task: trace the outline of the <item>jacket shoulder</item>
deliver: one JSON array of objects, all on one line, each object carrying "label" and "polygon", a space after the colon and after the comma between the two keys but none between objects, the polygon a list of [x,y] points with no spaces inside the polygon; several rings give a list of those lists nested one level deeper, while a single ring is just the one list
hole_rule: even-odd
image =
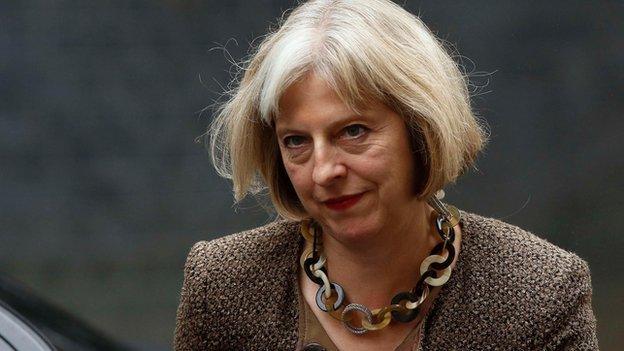
[{"label": "jacket shoulder", "polygon": [[[485,217],[462,211],[463,223],[462,243],[456,269],[456,284],[461,286],[450,293],[450,299],[462,304],[462,313],[454,317],[458,320],[472,321],[476,335],[492,332],[494,325],[499,331],[494,339],[510,347],[533,348],[544,348],[546,340],[551,342],[573,324],[584,328],[584,337],[595,340],[595,320],[591,311],[592,290],[590,272],[587,262],[574,253],[563,249],[529,231],[497,219]],[[579,315],[579,308],[584,310]]]},{"label": "jacket shoulder", "polygon": [[207,264],[214,274],[222,271],[227,274],[234,274],[238,272],[242,274],[259,274],[251,271],[262,266],[263,270],[282,264],[284,260],[289,260],[293,254],[292,250],[298,250],[298,240],[297,223],[284,220],[280,220],[260,227],[228,235],[208,241],[200,241],[191,248],[188,258],[192,262],[199,260]]},{"label": "jacket shoulder", "polygon": [[575,253],[564,249],[529,231],[494,218],[465,213],[464,227],[466,232],[462,239],[462,245],[466,252],[464,257],[469,265],[490,271],[492,274],[503,273],[514,281],[535,284],[544,284],[551,285],[553,280],[562,279],[571,275],[581,276],[589,275],[589,268],[587,262]]},{"label": "jacket shoulder", "polygon": [[297,299],[294,289],[296,278],[299,242],[296,222],[281,220],[253,229],[208,241],[201,241],[193,245],[188,255],[184,270],[184,278],[177,315],[174,343],[176,350],[215,349],[226,349],[235,345],[246,348],[257,348],[259,342],[285,350],[296,343]]}]

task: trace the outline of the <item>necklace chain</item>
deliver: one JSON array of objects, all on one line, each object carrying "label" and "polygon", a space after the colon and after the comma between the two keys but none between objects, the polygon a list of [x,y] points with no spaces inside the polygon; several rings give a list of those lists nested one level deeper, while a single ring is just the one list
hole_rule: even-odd
[{"label": "necklace chain", "polygon": [[[416,319],[419,314],[421,306],[429,295],[431,287],[442,286],[449,280],[451,272],[450,265],[455,257],[455,250],[453,245],[455,237],[454,227],[461,221],[459,210],[453,206],[442,203],[436,196],[432,196],[428,202],[438,213],[435,223],[436,229],[443,241],[437,245],[431,250],[430,255],[423,260],[420,266],[420,276],[415,286],[409,291],[397,293],[392,299],[390,305],[371,310],[362,304],[354,303],[346,304],[346,296],[342,287],[337,283],[329,281],[326,263],[326,258],[322,250],[321,233],[320,226],[309,218],[301,222],[301,233],[307,243],[307,247],[303,252],[300,259],[300,263],[309,279],[319,286],[316,295],[316,303],[318,308],[341,322],[346,329],[357,335],[361,335],[371,331],[380,330],[386,327],[394,320],[398,322],[407,323]],[[360,326],[356,326],[353,322],[355,313],[361,315]],[[443,251],[447,251],[446,257],[442,256]]]}]

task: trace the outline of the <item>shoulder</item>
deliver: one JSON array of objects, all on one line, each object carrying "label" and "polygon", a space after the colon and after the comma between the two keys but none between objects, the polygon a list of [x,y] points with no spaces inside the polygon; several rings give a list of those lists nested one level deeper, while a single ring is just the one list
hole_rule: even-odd
[{"label": "shoulder", "polygon": [[187,260],[186,267],[193,267],[198,265],[215,273],[221,272],[229,274],[237,272],[251,274],[250,268],[258,269],[261,265],[265,270],[277,266],[285,260],[289,260],[294,250],[298,250],[298,224],[290,221],[280,220],[260,227],[229,235],[208,241],[201,241],[194,244],[189,253]]},{"label": "shoulder", "polygon": [[525,282],[538,283],[547,283],[558,279],[587,276],[589,275],[589,268],[587,262],[574,253],[566,250],[531,232],[494,218],[490,218],[462,211],[464,222],[464,235],[462,239],[462,245],[465,251],[466,264],[492,271],[492,273],[503,272],[507,275]]},{"label": "shoulder", "polygon": [[[558,332],[562,326],[578,309],[579,305],[590,303],[592,291],[589,265],[575,253],[563,249],[536,235],[517,226],[499,220],[462,211],[463,222],[462,241],[452,289],[447,293],[450,304],[457,303],[456,315],[447,317],[463,323],[470,322],[476,335],[484,336],[484,330],[494,334],[495,340],[510,347],[537,347]],[[579,322],[591,324],[591,320]]]},{"label": "shoulder", "polygon": [[[184,278],[178,310],[175,340],[176,350],[195,349],[209,347],[222,349],[236,346],[251,348],[258,347],[258,341],[279,348],[287,348],[296,343],[297,296],[294,292],[295,288],[299,246],[298,223],[282,220],[253,229],[208,241],[201,241],[193,245],[188,255],[184,269]],[[260,340],[257,335],[265,335]]]}]

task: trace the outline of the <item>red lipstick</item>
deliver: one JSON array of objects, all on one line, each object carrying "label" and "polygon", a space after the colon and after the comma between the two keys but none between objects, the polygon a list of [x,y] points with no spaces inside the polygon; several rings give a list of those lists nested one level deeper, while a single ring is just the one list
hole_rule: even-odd
[{"label": "red lipstick", "polygon": [[333,199],[328,200],[323,203],[328,207],[333,210],[339,211],[348,209],[357,203],[362,197],[363,193],[358,194],[354,195],[340,197]]}]

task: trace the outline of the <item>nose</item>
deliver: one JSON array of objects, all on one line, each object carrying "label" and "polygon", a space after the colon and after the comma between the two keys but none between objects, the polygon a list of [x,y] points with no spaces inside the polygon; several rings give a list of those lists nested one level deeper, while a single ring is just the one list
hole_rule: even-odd
[{"label": "nose", "polygon": [[314,159],[313,182],[321,186],[327,186],[332,184],[336,180],[345,177],[347,173],[347,169],[345,165],[340,162],[337,150],[330,145],[326,144],[314,149]]}]

